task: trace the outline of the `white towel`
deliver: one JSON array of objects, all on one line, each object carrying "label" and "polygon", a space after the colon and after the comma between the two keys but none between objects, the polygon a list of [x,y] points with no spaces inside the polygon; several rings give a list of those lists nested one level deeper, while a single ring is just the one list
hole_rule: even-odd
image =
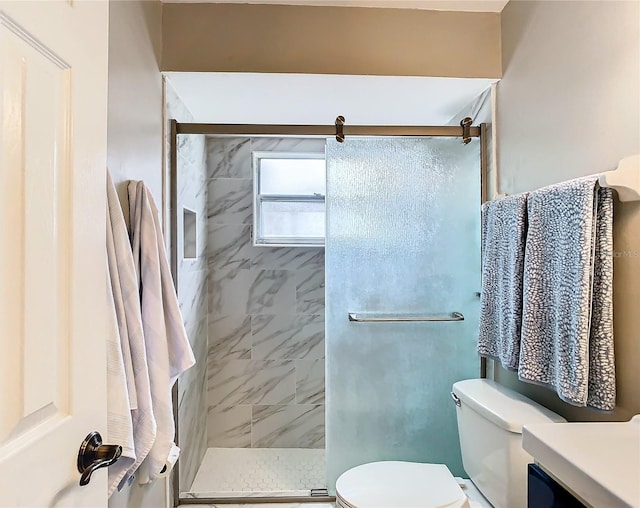
[{"label": "white towel", "polygon": [[[136,458],[129,396],[127,387],[124,362],[117,324],[115,305],[110,308],[111,318],[109,334],[107,340],[107,427],[108,433],[107,442],[122,446],[122,453],[118,461],[108,468],[108,480],[109,484],[108,495],[112,494],[127,471],[134,463]],[[113,303],[112,285],[108,283],[109,302]]]},{"label": "white towel", "polygon": [[[107,172],[107,254],[110,279],[110,294],[117,325],[116,336],[119,340],[119,345],[114,344],[110,336],[108,361],[109,375],[109,383],[113,385],[114,398],[108,400],[109,424],[109,442],[123,446],[123,457],[108,468],[109,484],[108,496],[112,494],[117,486],[121,488],[128,476],[134,473],[147,455],[155,439],[156,425],[152,411],[151,394],[144,342],[138,285],[129,238],[121,206],[111,176]],[[122,393],[122,374],[126,380],[126,393]],[[124,399],[126,395],[128,417],[124,410]]]},{"label": "white towel", "polygon": [[163,478],[171,475],[173,468],[178,460],[180,455],[180,448],[174,444],[171,449],[164,468],[160,471],[159,477]]},{"label": "white towel", "polygon": [[519,361],[522,311],[523,272],[527,223],[527,194],[518,194],[486,203],[482,206],[482,285],[478,351],[481,356],[499,360],[504,367],[513,371],[517,370]]},{"label": "white towel", "polygon": [[195,364],[195,359],[187,337],[166,255],[158,211],[153,198],[143,182],[130,182],[128,188],[131,225],[131,241],[140,289],[143,325],[153,404],[153,412],[157,425],[156,440],[139,473],[141,484],[156,479],[164,467],[172,447],[175,434],[171,390],[178,376]]},{"label": "white towel", "polygon": [[596,177],[588,177],[559,184],[532,192],[528,196],[528,228],[525,258],[522,337],[518,374],[520,379],[553,388],[564,401],[579,406],[587,406],[602,410],[614,410],[616,399],[612,307],[613,266],[612,251],[613,203],[611,189],[599,189]]}]

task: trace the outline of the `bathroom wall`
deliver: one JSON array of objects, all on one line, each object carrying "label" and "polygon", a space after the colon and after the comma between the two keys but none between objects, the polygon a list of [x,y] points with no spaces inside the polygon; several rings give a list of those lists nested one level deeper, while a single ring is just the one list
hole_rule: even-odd
[{"label": "bathroom wall", "polygon": [[162,205],[163,187],[162,164],[162,82],[158,66],[158,60],[161,48],[161,3],[157,1],[134,1],[128,2],[110,2],[109,9],[108,132],[108,166],[116,185],[121,202],[128,207],[126,187],[126,181],[131,179],[144,180],[156,199],[158,206]]},{"label": "bathroom wall", "polygon": [[[178,135],[177,155],[178,220],[177,224],[178,286],[178,299],[188,337],[196,359],[196,365],[187,371],[178,381],[178,438],[181,451],[179,469],[181,490],[187,491],[192,484],[207,447],[206,385],[207,381],[207,284],[208,272],[206,255],[207,237],[207,177],[205,139],[204,135]],[[192,121],[193,117],[174,90],[169,82],[165,81],[166,118],[184,122]]]},{"label": "bathroom wall", "polygon": [[166,71],[253,72],[366,75],[454,77],[500,77],[500,14],[495,12],[465,12],[320,6],[260,5],[195,3],[165,3],[163,19],[163,54],[162,69]]},{"label": "bathroom wall", "polygon": [[[530,190],[552,183],[616,168],[619,159],[640,152],[640,3],[633,1],[596,1],[582,2],[510,1],[502,12],[502,31],[504,76],[497,89],[497,121],[499,192],[514,193]],[[640,203],[616,204],[614,224],[614,321],[618,398],[618,407],[611,415],[573,407],[563,403],[551,391],[517,381],[515,375],[498,368],[495,375],[500,382],[516,388],[571,420],[625,420],[640,411],[640,317],[638,310],[640,291]]]},{"label": "bathroom wall", "polygon": [[[128,208],[126,183],[128,179],[144,180],[156,199],[158,206],[162,206],[163,185],[162,154],[163,141],[162,134],[162,84],[158,62],[161,46],[161,5],[159,1],[133,1],[125,2],[109,2],[109,64],[108,87],[108,129],[107,162],[123,205]],[[167,506],[167,479],[159,479],[151,484],[142,486],[135,482],[112,495],[108,502],[109,508],[161,508]]]},{"label": "bathroom wall", "polygon": [[324,140],[224,138],[209,138],[207,142],[208,188],[209,331],[208,368],[208,446],[213,447],[279,447],[324,448],[324,248],[290,248],[254,247],[251,242],[253,189],[251,151],[281,151],[324,152]]}]

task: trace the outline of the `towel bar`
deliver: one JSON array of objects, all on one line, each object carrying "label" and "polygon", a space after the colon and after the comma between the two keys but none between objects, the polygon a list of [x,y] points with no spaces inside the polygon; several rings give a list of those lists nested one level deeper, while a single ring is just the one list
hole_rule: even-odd
[{"label": "towel bar", "polygon": [[603,187],[609,187],[615,189],[621,202],[634,201],[640,200],[640,153],[623,159],[619,163],[618,167],[615,170],[606,172],[599,175],[599,184]]},{"label": "towel bar", "polygon": [[440,322],[463,321],[464,317],[462,313],[458,312],[452,312],[451,314],[444,316],[422,316],[400,315],[394,315],[372,314],[360,315],[356,313],[348,313],[348,319],[352,322]]}]

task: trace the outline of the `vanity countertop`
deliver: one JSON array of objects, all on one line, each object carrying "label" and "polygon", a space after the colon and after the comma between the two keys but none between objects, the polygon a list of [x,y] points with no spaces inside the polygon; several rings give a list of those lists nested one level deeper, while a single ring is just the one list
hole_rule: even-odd
[{"label": "vanity countertop", "polygon": [[636,415],[629,422],[565,423],[558,423],[525,425],[523,429],[523,448],[548,472],[589,505],[597,508],[640,507],[640,415]]}]

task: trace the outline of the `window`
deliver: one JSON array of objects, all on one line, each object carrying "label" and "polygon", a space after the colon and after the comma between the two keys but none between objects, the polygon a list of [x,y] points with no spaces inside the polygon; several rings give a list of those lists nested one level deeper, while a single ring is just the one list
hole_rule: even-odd
[{"label": "window", "polygon": [[325,203],[326,181],[325,157],[323,153],[301,153],[253,152],[254,178],[254,245],[287,246],[324,246],[325,226]]}]

